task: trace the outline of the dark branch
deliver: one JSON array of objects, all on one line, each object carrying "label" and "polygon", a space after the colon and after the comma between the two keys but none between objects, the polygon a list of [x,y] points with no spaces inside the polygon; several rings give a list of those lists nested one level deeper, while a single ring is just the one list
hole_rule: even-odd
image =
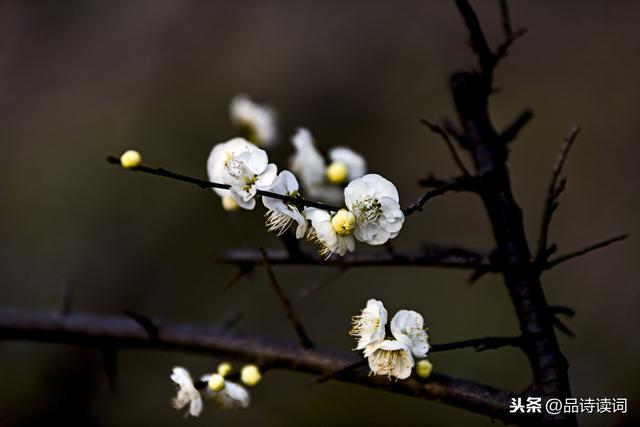
[{"label": "dark branch", "polygon": [[[226,184],[216,183],[179,174],[160,168],[152,168],[141,165],[129,170],[163,177],[196,185],[201,188],[209,188],[228,189],[231,187]],[[313,207],[329,211],[337,211],[341,208],[318,202],[309,201],[301,197],[291,197],[263,190],[257,190],[257,194],[266,197],[282,200],[299,207]],[[109,164],[120,165],[120,160],[112,155],[106,158]]]},{"label": "dark branch", "polygon": [[145,330],[150,339],[156,339],[159,333],[159,329],[155,323],[151,319],[144,315],[138,313],[131,310],[126,309],[121,312],[133,320]]},{"label": "dark branch", "polygon": [[511,124],[504,129],[501,134],[501,139],[504,144],[508,144],[516,139],[519,133],[529,121],[533,118],[534,114],[532,110],[528,109],[519,114]]},{"label": "dark branch", "polygon": [[558,186],[558,181],[568,154],[580,130],[579,126],[573,126],[565,137],[558,156],[552,170],[551,180],[548,187],[543,214],[540,235],[538,243],[538,251],[536,256],[536,260],[539,265],[542,265],[546,259],[549,229],[553,214],[557,206],[557,198],[564,188],[566,182],[562,180],[560,186]]},{"label": "dark branch", "polygon": [[624,234],[622,235],[616,236],[594,244],[573,252],[566,254],[558,256],[548,261],[545,265],[545,270],[551,269],[557,265],[580,256],[582,256],[596,250],[610,245],[611,244],[624,240],[628,238],[629,234]]},{"label": "dark branch", "polygon": [[314,345],[308,336],[292,304],[280,286],[274,272],[269,263],[267,254],[265,250],[261,248],[260,250],[272,288],[278,299],[297,336],[302,347],[310,349],[314,347]]},{"label": "dark branch", "polygon": [[478,57],[480,68],[483,74],[490,76],[495,65],[494,55],[490,48],[485,36],[481,28],[479,21],[475,12],[467,0],[454,0],[462,16],[469,33],[471,47]]},{"label": "dark branch", "polygon": [[[61,343],[92,347],[116,346],[121,349],[149,349],[188,352],[267,364],[273,368],[286,369],[318,375],[325,375],[358,362],[360,356],[351,352],[340,352],[324,349],[304,349],[293,342],[235,333],[218,328],[183,324],[173,324],[158,321],[160,331],[157,339],[152,340],[134,320],[119,316],[69,314],[65,319],[52,313],[4,308],[0,310],[0,338],[6,340],[22,340]],[[369,376],[369,369],[364,367],[337,378],[342,381],[425,399],[433,399],[507,422],[518,423],[535,422],[535,417],[530,413],[526,419],[509,413],[510,398],[516,394],[471,381],[434,373],[426,381],[414,377],[401,381],[392,381],[383,376]]]},{"label": "dark branch", "polygon": [[440,187],[426,192],[410,205],[402,209],[403,213],[408,216],[417,211],[422,211],[424,204],[428,201],[438,196],[440,196],[448,192],[471,191],[475,191],[476,187],[476,178],[469,176],[467,177],[462,177],[454,180]]},{"label": "dark branch", "polygon": [[[498,266],[493,264],[488,255],[461,248],[453,247],[449,248],[441,247],[426,247],[423,251],[415,253],[395,252],[378,252],[372,253],[363,252],[347,254],[341,257],[334,256],[325,261],[322,257],[316,254],[305,254],[292,258],[285,250],[267,250],[267,259],[271,265],[312,265],[318,267],[336,266],[347,267],[389,267],[412,266],[475,269],[482,267],[487,267],[494,271],[498,271]],[[222,252],[215,256],[214,261],[218,263],[232,264],[238,266],[247,266],[264,265],[264,260],[260,252],[254,249],[236,249]]]},{"label": "dark branch", "polygon": [[470,175],[468,170],[464,164],[457,151],[448,134],[439,126],[428,121],[424,119],[421,119],[421,123],[425,125],[434,133],[440,136],[447,146],[455,163],[461,171],[464,176],[468,176]]}]

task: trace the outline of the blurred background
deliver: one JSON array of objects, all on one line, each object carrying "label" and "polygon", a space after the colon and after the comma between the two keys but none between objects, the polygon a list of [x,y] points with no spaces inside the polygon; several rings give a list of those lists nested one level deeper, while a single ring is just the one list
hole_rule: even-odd
[{"label": "blurred background", "polygon": [[[211,263],[214,252],[241,246],[280,248],[280,241],[265,232],[261,210],[227,214],[214,194],[181,183],[121,171],[105,163],[104,157],[133,147],[142,151],[145,163],[204,178],[206,157],[213,145],[235,135],[228,117],[228,101],[241,91],[278,108],[283,139],[270,156],[283,168],[293,151],[288,138],[299,125],[309,126],[323,147],[347,145],[366,155],[370,170],[388,176],[398,187],[404,205],[423,191],[416,182],[431,172],[445,178],[457,172],[443,143],[418,123],[421,116],[435,121],[455,115],[446,82],[451,71],[473,65],[461,19],[451,1],[247,2],[149,1],[126,2],[32,1],[0,3],[0,203],[0,304],[53,311],[64,283],[70,288],[75,310],[114,314],[125,308],[174,321],[216,323],[235,310],[244,314],[236,329],[291,339],[295,338],[261,268],[226,293],[220,291],[235,269]],[[497,71],[496,84],[504,90],[492,98],[493,120],[500,129],[525,107],[534,108],[536,116],[513,145],[510,163],[515,195],[523,209],[529,240],[535,243],[550,170],[564,135],[575,122],[584,128],[565,167],[569,182],[550,231],[562,253],[626,231],[632,234],[628,240],[563,265],[542,276],[549,303],[571,306],[578,314],[568,322],[577,338],[558,337],[569,361],[573,393],[579,397],[627,397],[631,414],[640,402],[638,325],[640,229],[638,222],[638,110],[640,63],[637,55],[640,9],[638,2],[558,1],[511,2],[513,26],[530,29]],[[161,352],[121,351],[119,389],[111,394],[97,351],[56,345],[1,342],[0,425],[26,426],[72,422],[90,426],[256,425],[260,426],[389,425],[492,425],[487,418],[444,405],[333,382],[307,388],[310,376],[288,372],[270,372],[252,392],[253,402],[248,410],[225,414],[208,404],[200,418],[184,420],[168,403],[174,392],[168,377],[173,365],[184,365],[197,374],[216,367],[217,359]],[[490,275],[469,287],[469,272],[420,268],[351,270],[323,291],[297,302],[300,291],[336,273],[326,267],[279,267],[276,272],[298,308],[310,334],[321,345],[350,350],[349,320],[371,296],[383,300],[390,312],[407,307],[424,313],[434,343],[484,336],[517,334],[517,321],[500,276]],[[424,241],[491,249],[492,238],[487,218],[477,197],[454,194],[432,201],[424,212],[410,218],[394,245],[400,250],[418,249]],[[526,388],[532,377],[523,354],[510,349],[478,353],[468,350],[432,354],[436,370],[512,389]],[[501,38],[497,2],[474,2],[492,43]],[[584,427],[634,422],[629,416],[584,415],[579,419]]]}]

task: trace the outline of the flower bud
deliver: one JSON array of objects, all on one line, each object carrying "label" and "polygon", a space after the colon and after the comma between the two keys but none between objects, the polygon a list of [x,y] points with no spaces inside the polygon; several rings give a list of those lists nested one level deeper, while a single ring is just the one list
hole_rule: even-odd
[{"label": "flower bud", "polygon": [[246,365],[242,368],[241,373],[241,380],[245,385],[252,386],[256,385],[261,379],[261,374],[258,367],[256,365],[250,364],[251,365]]},{"label": "flower bud", "polygon": [[232,370],[232,368],[231,364],[227,362],[224,362],[219,364],[217,370],[218,374],[222,376],[223,377],[227,376]]},{"label": "flower bud", "polygon": [[120,158],[120,162],[122,167],[126,169],[131,169],[136,167],[140,165],[142,160],[139,152],[135,150],[128,150],[122,154]]},{"label": "flower bud", "polygon": [[222,375],[215,373],[209,377],[208,384],[208,388],[215,392],[219,392],[223,389],[225,385],[225,381]]},{"label": "flower bud", "polygon": [[232,196],[228,195],[226,195],[222,197],[221,202],[224,209],[225,210],[231,212],[231,211],[235,211],[239,209],[239,206]]},{"label": "flower bud", "polygon": [[424,359],[419,361],[416,365],[415,369],[417,375],[423,378],[426,378],[430,376],[432,371],[433,367],[432,363],[428,360]]},{"label": "flower bud", "polygon": [[331,224],[334,231],[339,235],[344,236],[349,235],[353,233],[356,227],[356,219],[355,215],[351,212],[345,209],[341,209],[331,218]]},{"label": "flower bud", "polygon": [[343,184],[347,181],[349,173],[348,167],[344,163],[336,161],[332,163],[327,167],[326,172],[326,177],[330,183],[335,184]]}]

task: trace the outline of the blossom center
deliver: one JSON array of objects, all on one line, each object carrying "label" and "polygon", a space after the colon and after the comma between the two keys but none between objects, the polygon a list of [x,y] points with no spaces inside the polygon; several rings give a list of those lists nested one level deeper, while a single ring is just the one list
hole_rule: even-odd
[{"label": "blossom center", "polygon": [[247,191],[254,185],[257,180],[257,175],[251,171],[249,169],[246,164],[242,161],[233,157],[226,162],[225,167],[229,175],[236,180],[241,182],[244,184],[242,188],[243,190]]},{"label": "blossom center", "polygon": [[371,196],[366,196],[361,199],[353,203],[353,210],[357,219],[359,225],[364,226],[371,223],[375,222],[379,218],[382,213],[381,203],[375,197]]}]

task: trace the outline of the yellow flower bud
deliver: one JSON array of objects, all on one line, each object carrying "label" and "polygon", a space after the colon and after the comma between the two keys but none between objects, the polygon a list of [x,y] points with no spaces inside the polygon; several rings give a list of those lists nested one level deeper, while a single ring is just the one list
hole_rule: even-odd
[{"label": "yellow flower bud", "polygon": [[331,224],[334,231],[339,235],[344,236],[349,235],[353,233],[356,227],[356,219],[355,215],[351,212],[345,209],[341,209],[331,218]]},{"label": "yellow flower bud", "polygon": [[140,165],[142,160],[141,156],[139,152],[135,150],[128,150],[122,154],[120,158],[120,162],[122,167],[126,169],[131,169],[136,167]]},{"label": "yellow flower bud", "polygon": [[232,367],[230,363],[224,362],[220,364],[219,363],[217,370],[218,374],[219,374],[224,377],[228,375],[232,370]]},{"label": "yellow flower bud", "polygon": [[221,200],[223,208],[227,211],[235,211],[239,209],[239,206],[232,196],[228,195],[224,195]]},{"label": "yellow flower bud", "polygon": [[430,376],[432,371],[433,367],[432,363],[428,360],[424,359],[419,361],[416,365],[416,374],[422,378],[426,378]]},{"label": "yellow flower bud", "polygon": [[225,385],[225,381],[222,375],[215,373],[209,377],[208,384],[208,388],[215,392],[219,392],[223,389]]},{"label": "yellow flower bud", "polygon": [[329,182],[333,184],[343,184],[347,181],[349,172],[347,165],[341,162],[333,162],[327,167],[326,172],[326,176]]},{"label": "yellow flower bud", "polygon": [[246,365],[242,368],[241,373],[241,380],[245,385],[252,386],[256,385],[261,379],[261,374],[258,367],[256,365],[250,364],[251,365]]}]

